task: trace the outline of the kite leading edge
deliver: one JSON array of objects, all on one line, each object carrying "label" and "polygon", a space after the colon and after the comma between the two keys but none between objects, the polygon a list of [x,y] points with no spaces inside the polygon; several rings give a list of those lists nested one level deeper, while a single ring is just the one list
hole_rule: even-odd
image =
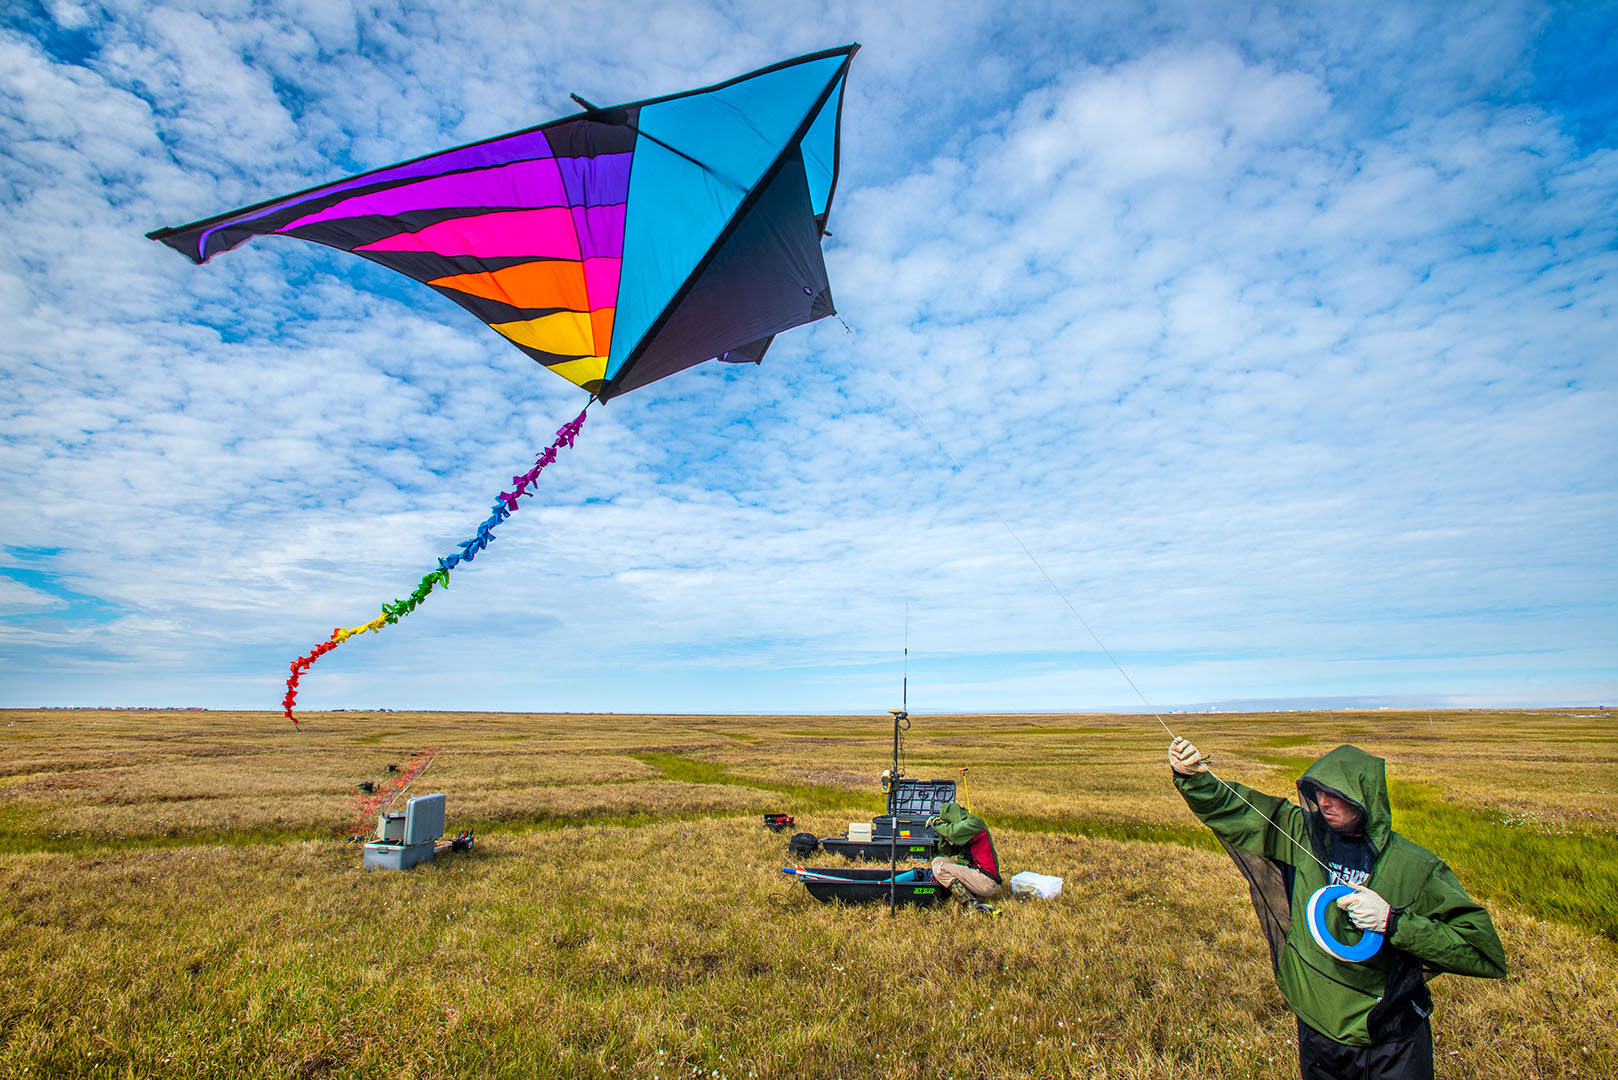
[{"label": "kite leading edge", "polygon": [[[619,106],[587,109],[563,119],[371,171],[185,225],[148,233],[199,264],[256,236],[289,236],[352,252],[426,284],[465,308],[538,363],[604,401],[710,359],[759,363],[776,334],[836,313],[820,248],[838,176],[842,93],[855,44],[788,60],[713,86]],[[585,418],[582,412],[495,503],[493,515],[403,601],[395,601],[368,623],[342,630],[293,663],[282,708],[291,720],[300,674],[353,634],[379,630],[414,610],[460,561],[471,561],[560,448],[571,446]]]}]

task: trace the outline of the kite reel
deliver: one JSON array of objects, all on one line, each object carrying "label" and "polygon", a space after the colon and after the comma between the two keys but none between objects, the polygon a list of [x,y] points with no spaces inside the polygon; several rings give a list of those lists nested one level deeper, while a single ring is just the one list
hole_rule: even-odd
[{"label": "kite reel", "polygon": [[1307,915],[1308,928],[1315,942],[1320,948],[1341,961],[1356,963],[1367,961],[1381,949],[1385,934],[1375,931],[1365,931],[1359,941],[1351,945],[1338,941],[1332,934],[1326,923],[1326,911],[1329,905],[1342,897],[1354,894],[1355,889],[1347,885],[1327,885],[1315,891],[1308,902]]}]

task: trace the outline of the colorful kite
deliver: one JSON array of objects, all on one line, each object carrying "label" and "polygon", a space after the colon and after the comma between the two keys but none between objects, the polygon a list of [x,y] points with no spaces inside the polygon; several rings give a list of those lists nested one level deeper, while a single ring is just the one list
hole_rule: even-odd
[{"label": "colorful kite", "polygon": [[[820,246],[837,180],[841,107],[846,74],[857,44],[793,59],[708,88],[614,107],[596,107],[575,96],[585,111],[547,124],[405,162],[186,225],[148,233],[199,264],[258,235],[284,235],[350,251],[424,283],[456,301],[533,359],[591,394],[588,407],[707,360],[759,363],[775,334],[835,313]],[[493,513],[403,600],[384,605],[377,619],[343,630],[292,663],[283,708],[292,720],[299,675],[317,659],[353,634],[378,630],[412,611],[462,561],[472,562],[561,447],[571,447],[585,419],[583,411],[493,505]]]}]

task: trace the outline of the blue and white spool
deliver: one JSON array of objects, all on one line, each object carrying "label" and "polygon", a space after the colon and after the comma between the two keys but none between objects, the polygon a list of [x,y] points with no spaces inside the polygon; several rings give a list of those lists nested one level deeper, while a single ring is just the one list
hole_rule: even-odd
[{"label": "blue and white spool", "polygon": [[1308,927],[1314,940],[1319,947],[1339,960],[1356,963],[1365,961],[1376,954],[1383,944],[1384,936],[1381,932],[1365,930],[1359,941],[1351,945],[1340,942],[1332,934],[1326,923],[1326,912],[1329,906],[1341,897],[1354,894],[1356,890],[1348,885],[1327,885],[1319,889],[1310,897],[1307,914]]}]

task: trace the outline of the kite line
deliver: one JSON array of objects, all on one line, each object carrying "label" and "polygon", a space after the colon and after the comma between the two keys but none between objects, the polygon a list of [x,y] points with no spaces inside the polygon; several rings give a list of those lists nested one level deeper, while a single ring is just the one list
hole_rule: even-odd
[{"label": "kite line", "polygon": [[492,529],[506,520],[519,506],[520,497],[533,494],[528,489],[536,480],[543,469],[554,462],[560,449],[571,448],[596,397],[592,397],[581,413],[558,430],[552,443],[538,455],[532,469],[512,478],[513,490],[500,492],[490,517],[478,526],[473,537],[457,544],[461,550],[440,558],[438,568],[424,576],[406,599],[383,605],[379,615],[368,622],[350,628],[334,628],[330,638],[316,646],[311,652],[292,661],[283,703],[284,716],[299,725],[293,710],[301,676],[321,657],[352,636],[369,632],[378,632],[414,611],[437,586],[448,588],[450,571],[463,562],[470,563],[495,537]]},{"label": "kite line", "polygon": [[[992,499],[984,498],[985,504],[1096,644],[1171,739],[1178,738],[1126,670],[1012,527]],[[893,383],[897,396],[942,451],[957,475],[964,475],[964,469],[904,393],[898,381],[880,367],[876,367]],[[1201,761],[1204,771],[1220,785],[1266,820],[1271,820],[1240,793],[1237,787],[1215,774],[1204,757]],[[1271,825],[1295,847],[1306,854],[1330,876],[1330,870],[1311,848],[1301,843],[1287,831],[1270,821]],[[836,316],[846,331],[858,342],[858,336],[840,316]]]}]

